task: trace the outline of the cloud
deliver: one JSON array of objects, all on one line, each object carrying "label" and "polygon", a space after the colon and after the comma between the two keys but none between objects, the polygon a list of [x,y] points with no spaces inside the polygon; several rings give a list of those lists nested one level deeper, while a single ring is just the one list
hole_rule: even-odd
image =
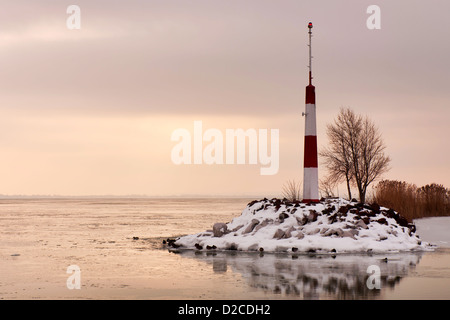
[{"label": "cloud", "polygon": [[[349,1],[344,4],[333,1],[307,2],[294,0],[276,1],[269,0],[241,1],[182,0],[76,1],[81,9],[81,30],[67,30],[66,25],[68,1],[10,1],[0,13],[0,73],[1,146],[5,155],[1,161],[9,191],[36,193],[45,192],[39,187],[49,181],[48,192],[63,193],[151,193],[189,190],[191,181],[202,181],[192,187],[196,193],[209,192],[207,185],[214,185],[214,193],[246,191],[257,185],[258,190],[278,190],[284,181],[295,175],[301,177],[304,98],[304,89],[307,82],[307,22],[314,21],[313,69],[317,95],[318,132],[319,144],[326,144],[325,127],[334,117],[341,106],[350,107],[359,113],[367,114],[379,124],[395,166],[390,174],[420,184],[415,178],[449,181],[442,168],[448,152],[444,149],[449,132],[449,84],[450,28],[445,13],[450,10],[449,2],[438,1],[434,7],[416,0],[401,5],[386,1],[379,1],[382,17],[381,30],[367,30],[367,4],[360,1]],[[281,154],[280,173],[268,183],[251,167],[174,167],[166,162],[170,155],[170,132],[178,127],[192,124],[193,120],[203,120],[206,125],[217,128],[254,127],[280,128]],[[137,128],[146,128],[141,119],[149,119],[147,126],[159,128],[144,136]],[[157,178],[166,182],[164,187],[145,182]],[[437,169],[421,173],[424,161]],[[75,181],[71,187],[58,178],[62,175]],[[140,175],[150,162],[153,169],[148,171],[143,179]],[[235,182],[243,180],[247,183],[238,190]]]}]

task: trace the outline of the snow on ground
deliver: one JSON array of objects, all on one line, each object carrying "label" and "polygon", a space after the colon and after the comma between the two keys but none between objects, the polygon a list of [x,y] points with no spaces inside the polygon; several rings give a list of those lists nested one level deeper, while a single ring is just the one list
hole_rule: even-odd
[{"label": "snow on ground", "polygon": [[416,232],[423,240],[436,245],[439,247],[450,247],[450,217],[432,217],[428,218],[425,218],[414,220],[417,230]]},{"label": "snow on ground", "polygon": [[432,246],[421,240],[415,232],[416,227],[393,210],[375,205],[370,206],[348,201],[343,199],[327,199],[316,204],[304,204],[296,201],[292,202],[285,199],[265,199],[250,202],[239,217],[234,218],[230,223],[215,223],[212,230],[207,231],[181,237],[170,243],[173,249],[257,251],[272,252],[338,253],[347,252],[391,252],[417,250],[432,250]]}]

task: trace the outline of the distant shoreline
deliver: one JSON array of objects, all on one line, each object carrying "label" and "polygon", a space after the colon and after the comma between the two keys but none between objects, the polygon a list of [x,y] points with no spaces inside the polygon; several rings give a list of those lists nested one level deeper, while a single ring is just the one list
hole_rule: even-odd
[{"label": "distant shoreline", "polygon": [[223,199],[258,199],[262,196],[230,195],[162,195],[158,196],[138,195],[72,195],[8,195],[0,195],[0,200],[27,199]]}]

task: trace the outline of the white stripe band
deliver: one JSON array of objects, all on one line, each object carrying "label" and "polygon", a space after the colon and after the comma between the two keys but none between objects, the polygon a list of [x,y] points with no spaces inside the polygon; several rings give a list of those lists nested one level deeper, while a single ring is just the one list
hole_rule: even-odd
[{"label": "white stripe band", "polygon": [[306,199],[319,199],[318,188],[318,168],[304,168],[303,185],[303,198]]},{"label": "white stripe band", "polygon": [[315,104],[306,104],[306,109],[305,107],[306,112],[305,125],[305,135],[308,136],[316,136],[316,108]]}]

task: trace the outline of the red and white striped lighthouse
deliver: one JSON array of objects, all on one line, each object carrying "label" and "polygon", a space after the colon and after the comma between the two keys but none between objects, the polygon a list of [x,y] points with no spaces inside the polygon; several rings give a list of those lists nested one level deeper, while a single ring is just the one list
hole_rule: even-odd
[{"label": "red and white striped lighthouse", "polygon": [[319,202],[318,185],[318,166],[317,145],[316,122],[315,88],[312,84],[312,66],[311,61],[312,59],[311,50],[312,24],[311,21],[308,25],[309,43],[309,84],[306,88],[306,97],[305,101],[306,105],[305,111],[303,114],[305,117],[305,128],[304,151],[304,165],[303,188],[303,202],[310,203]]}]

